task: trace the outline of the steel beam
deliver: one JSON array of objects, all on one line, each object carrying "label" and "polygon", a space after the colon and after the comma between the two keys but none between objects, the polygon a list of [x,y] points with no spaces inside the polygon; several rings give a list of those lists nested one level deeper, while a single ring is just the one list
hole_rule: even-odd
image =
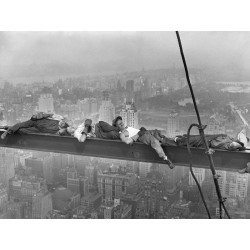
[{"label": "steel beam", "polygon": [[[77,138],[45,134],[28,134],[22,135],[16,134],[7,136],[5,140],[0,140],[0,147],[16,148],[21,149],[41,151],[60,153],[105,158],[119,159],[123,160],[144,162],[157,163],[164,163],[152,148],[141,143],[135,143],[132,145],[127,145],[119,141],[98,139],[94,138],[89,138],[83,143],[78,142]],[[237,170],[244,168],[249,161],[250,163],[250,151],[233,151],[215,150],[213,156],[216,169]],[[164,146],[162,146],[167,155],[176,165],[183,166],[189,166],[189,155],[186,147]],[[191,149],[193,156],[193,163],[194,167],[209,168],[209,161],[204,149],[196,148]],[[4,132],[0,131],[0,136]]]}]

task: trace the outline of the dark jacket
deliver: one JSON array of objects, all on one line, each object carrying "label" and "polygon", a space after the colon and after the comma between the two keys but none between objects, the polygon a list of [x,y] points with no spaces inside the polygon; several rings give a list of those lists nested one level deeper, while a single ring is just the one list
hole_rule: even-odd
[{"label": "dark jacket", "polygon": [[106,139],[115,140],[119,140],[120,138],[120,136],[119,131],[117,127],[112,126],[109,124],[103,121],[99,121],[95,126],[95,133],[97,138]]}]

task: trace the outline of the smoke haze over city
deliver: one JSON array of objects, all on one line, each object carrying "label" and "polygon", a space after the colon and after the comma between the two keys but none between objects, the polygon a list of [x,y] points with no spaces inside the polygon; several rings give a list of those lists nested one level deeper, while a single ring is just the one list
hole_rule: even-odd
[{"label": "smoke haze over city", "polygon": [[[82,75],[96,73],[111,73],[141,70],[142,69],[156,69],[182,66],[176,39],[174,32],[0,32],[0,76],[7,80],[15,77],[58,76],[70,74]],[[206,69],[213,76],[219,73],[220,80],[234,80],[236,76],[242,80],[249,80],[250,36],[250,32],[181,32],[184,48],[189,67]]]}]

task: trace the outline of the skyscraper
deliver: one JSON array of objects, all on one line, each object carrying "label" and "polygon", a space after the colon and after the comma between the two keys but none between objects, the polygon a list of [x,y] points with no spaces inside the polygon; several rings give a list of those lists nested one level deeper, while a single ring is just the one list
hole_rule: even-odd
[{"label": "skyscraper", "polygon": [[138,116],[138,112],[136,108],[134,103],[132,102],[126,102],[126,98],[124,101],[124,103],[122,109],[120,113],[121,118],[122,116],[123,122],[124,122],[126,126],[134,127],[135,128],[139,128]]},{"label": "skyscraper", "polygon": [[14,200],[32,203],[32,199],[33,195],[38,193],[42,191],[45,192],[47,191],[47,187],[46,182],[43,178],[39,178],[34,176],[25,177],[27,176],[15,176],[9,180],[9,192],[10,200]]},{"label": "skyscraper", "polygon": [[53,180],[53,174],[52,161],[52,157],[48,156],[44,157],[30,157],[25,159],[25,164],[27,168],[30,168],[32,175],[43,178],[46,180],[47,184],[52,184]]},{"label": "skyscraper", "polygon": [[139,173],[140,181],[143,181],[141,182],[145,181],[146,178],[148,173],[149,173],[152,165],[152,163],[142,162],[140,162],[139,165]]},{"label": "skyscraper", "polygon": [[74,170],[67,172],[67,188],[73,192],[74,193],[79,193],[80,191],[80,180],[77,175],[77,172]]},{"label": "skyscraper", "polygon": [[127,99],[129,102],[133,102],[131,101],[135,98],[134,93],[134,80],[127,80],[126,85]]},{"label": "skyscraper", "polygon": [[99,119],[100,121],[104,121],[110,124],[112,124],[112,122],[115,117],[115,108],[111,101],[109,97],[109,95],[107,91],[104,91],[103,94],[103,100],[100,107],[99,112]]},{"label": "skyscraper", "polygon": [[14,151],[13,149],[4,148],[0,148],[0,183],[2,183],[8,189],[9,184],[8,186],[9,181],[15,174],[15,169],[14,171],[15,166],[15,162]]},{"label": "skyscraper", "polygon": [[[203,182],[205,178],[205,169],[201,168],[193,168],[193,170],[195,177],[196,177],[199,184],[202,185]],[[189,185],[194,186],[192,185],[196,185],[195,181],[192,175],[191,176],[191,172],[189,172]]]},{"label": "skyscraper", "polygon": [[151,216],[155,216],[157,219],[159,215],[163,215],[165,209],[166,203],[164,199],[165,193],[165,181],[163,176],[158,170],[153,168],[151,172],[149,173],[148,173],[144,186],[144,199],[147,211]]},{"label": "skyscraper", "polygon": [[7,189],[6,187],[1,187],[0,185],[0,212],[1,210],[3,207],[3,206],[7,204],[8,200],[8,196]]},{"label": "skyscraper", "polygon": [[38,103],[38,111],[41,111],[47,113],[54,113],[54,100],[49,88],[44,88],[39,98]]},{"label": "skyscraper", "polygon": [[89,182],[88,177],[80,177],[80,193],[81,197],[86,196],[89,194]]},{"label": "skyscraper", "polygon": [[172,137],[177,136],[175,135],[180,135],[180,123],[179,118],[177,113],[173,112],[172,111],[167,119],[167,136]]},{"label": "skyscraper", "polygon": [[50,211],[52,211],[52,198],[51,193],[47,192],[45,193],[42,191],[33,195],[32,200],[32,218],[35,219],[45,219]]},{"label": "skyscraper", "polygon": [[133,193],[132,192],[136,193],[137,191],[137,178],[135,174],[129,173],[125,174],[111,173],[109,172],[101,173],[102,172],[98,173],[98,192],[103,195],[102,196],[103,200],[107,201],[111,201],[115,199],[116,198],[121,198],[122,194],[126,194],[129,192]]}]

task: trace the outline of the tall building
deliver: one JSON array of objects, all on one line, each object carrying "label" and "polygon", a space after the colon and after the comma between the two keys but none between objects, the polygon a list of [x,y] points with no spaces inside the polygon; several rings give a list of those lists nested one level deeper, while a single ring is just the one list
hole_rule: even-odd
[{"label": "tall building", "polygon": [[85,167],[85,177],[87,177],[88,178],[89,190],[93,190],[97,189],[97,170],[95,166],[91,165]]},{"label": "tall building", "polygon": [[8,200],[8,196],[7,189],[6,187],[1,187],[0,185],[0,212],[2,208],[7,204]]},{"label": "tall building", "polygon": [[99,208],[101,204],[102,200],[102,195],[98,193],[90,193],[87,195],[82,197],[81,200],[81,205],[82,207],[90,210],[94,210]]},{"label": "tall building", "polygon": [[[201,168],[193,168],[193,171],[196,178],[199,184],[202,185],[205,178],[205,169]],[[195,181],[192,175],[191,176],[191,172],[189,172],[189,185],[192,186],[196,185]]]},{"label": "tall building", "polygon": [[131,205],[121,202],[121,203],[114,207],[114,219],[131,219],[132,217],[132,205]]},{"label": "tall building", "polygon": [[111,101],[109,97],[109,95],[107,91],[104,91],[103,94],[103,100],[100,107],[99,112],[99,119],[100,121],[104,121],[110,124],[112,124],[112,122],[115,117],[115,108]]},{"label": "tall building", "polygon": [[81,197],[86,196],[89,194],[89,182],[88,177],[80,177],[80,193]]},{"label": "tall building", "polygon": [[43,178],[46,180],[47,184],[52,184],[53,182],[53,165],[52,157],[48,156],[44,157],[30,157],[25,159],[25,166],[30,169],[32,175]]},{"label": "tall building", "polygon": [[114,205],[112,204],[108,204],[106,205],[101,205],[100,209],[101,217],[101,218],[106,219],[114,219]]},{"label": "tall building", "polygon": [[24,211],[25,203],[23,202],[18,202],[10,201],[8,204],[7,211],[8,215],[8,219],[23,219],[24,217]]},{"label": "tall building", "polygon": [[165,181],[163,176],[157,169],[153,169],[147,176],[144,186],[144,200],[146,207],[146,209],[150,216],[155,216],[153,217],[158,218],[159,215],[163,215],[164,212],[166,207],[166,200],[164,199],[165,195],[165,185],[166,187]]},{"label": "tall building", "polygon": [[43,219],[47,218],[49,212],[51,212],[53,208],[52,205],[52,198],[51,193],[48,192],[44,193],[43,191],[36,194],[32,197],[32,218],[35,219]]},{"label": "tall building", "polygon": [[226,172],[225,192],[225,196],[228,197],[233,198],[237,197],[241,198],[245,198],[247,197],[248,179],[248,175],[246,174],[242,174],[230,172]]},{"label": "tall building", "polygon": [[46,182],[43,178],[39,178],[34,176],[25,177],[27,176],[15,176],[9,180],[9,196],[10,200],[27,202],[32,203],[32,199],[33,195],[38,193],[42,191],[45,192],[47,191],[47,187]]},{"label": "tall building", "polygon": [[54,113],[54,100],[52,94],[48,88],[44,88],[38,100],[38,111],[44,112],[47,113]]},{"label": "tall building", "polygon": [[25,165],[26,167],[31,169],[31,174],[35,176],[43,178],[44,177],[43,170],[43,163],[42,159],[39,159],[34,157],[30,157],[25,159]]},{"label": "tall building", "polygon": [[140,79],[142,87],[141,86],[142,97],[143,99],[152,97],[153,95],[153,90],[152,85],[148,79],[149,78],[146,78],[140,77]]},{"label": "tall building", "polygon": [[14,171],[15,165],[14,149],[1,148],[0,149],[0,183],[2,183],[8,190],[9,185],[8,184],[10,179],[13,178],[15,174],[15,169]]},{"label": "tall building", "polygon": [[138,188],[137,177],[136,175],[131,173],[123,174],[106,172],[100,173],[102,172],[98,173],[98,192],[103,195],[102,196],[103,200],[108,201],[112,201],[116,198],[121,198],[121,196],[130,193],[136,193]]},{"label": "tall building", "polygon": [[225,125],[214,117],[210,117],[210,118],[207,123],[206,134],[225,134],[226,132],[226,130]]},{"label": "tall building", "polygon": [[138,112],[133,101],[131,102],[126,102],[126,98],[125,100],[122,109],[120,113],[120,115],[122,118],[125,125],[130,127],[139,128],[138,113]]},{"label": "tall building", "polygon": [[74,170],[67,172],[67,188],[73,192],[74,193],[80,193],[80,179],[79,179],[76,171]]},{"label": "tall building", "polygon": [[173,137],[177,135],[180,135],[181,134],[180,129],[180,123],[178,113],[173,112],[172,111],[167,119],[167,127],[166,125],[167,131],[167,136],[169,137]]},{"label": "tall building", "polygon": [[[215,172],[220,176],[218,179],[219,184],[222,196],[224,197],[233,198],[243,198],[243,199],[247,197],[248,185],[248,175],[246,174],[241,174],[233,172],[229,172],[218,170]],[[213,197],[216,198],[217,196],[215,189],[213,185]]]},{"label": "tall building", "polygon": [[86,116],[87,115],[91,115],[92,113],[96,113],[98,112],[98,108],[97,99],[95,98],[86,98],[82,100],[78,100],[77,103],[77,107],[80,113],[84,114],[83,115],[82,117]]},{"label": "tall building", "polygon": [[163,177],[165,182],[165,189],[167,194],[173,194],[177,192],[180,188],[184,175],[184,168],[180,166],[177,167],[173,169],[166,168],[166,165],[160,164],[159,165],[159,170],[158,170]]},{"label": "tall building", "polygon": [[133,102],[131,101],[135,98],[134,93],[134,80],[127,80],[126,85],[127,99],[129,102]]},{"label": "tall building", "polygon": [[139,164],[139,173],[140,181],[142,181],[142,182],[146,180],[147,176],[147,175],[150,171],[152,164],[153,163],[141,162]]}]

